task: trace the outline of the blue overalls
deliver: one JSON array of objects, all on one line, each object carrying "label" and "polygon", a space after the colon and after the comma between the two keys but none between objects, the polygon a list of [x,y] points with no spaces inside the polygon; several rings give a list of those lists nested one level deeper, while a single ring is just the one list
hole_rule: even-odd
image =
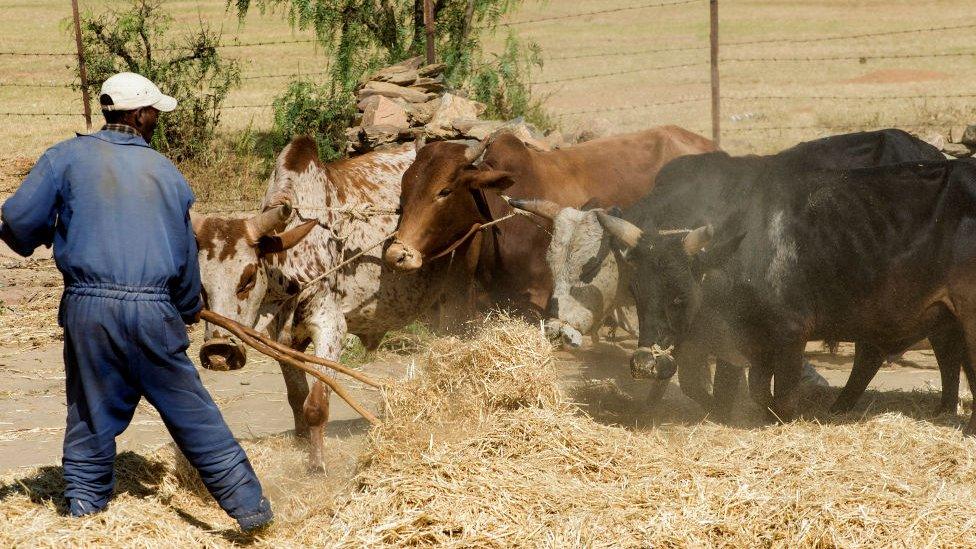
[{"label": "blue overalls", "polygon": [[185,326],[202,307],[197,248],[188,213],[195,198],[184,178],[171,162],[148,146],[142,137],[118,131],[105,130],[59,143],[45,152],[15,194],[3,204],[0,236],[18,253],[28,257],[38,245],[54,245],[54,259],[65,280],[58,321],[65,331],[64,358],[66,368],[67,420],[63,452],[66,494],[72,514],[80,515],[104,509],[114,486],[115,438],[126,429],[142,396],[159,411],[168,431],[221,507],[246,528],[270,521],[271,511],[251,464],[230,431],[185,351],[190,343]]}]

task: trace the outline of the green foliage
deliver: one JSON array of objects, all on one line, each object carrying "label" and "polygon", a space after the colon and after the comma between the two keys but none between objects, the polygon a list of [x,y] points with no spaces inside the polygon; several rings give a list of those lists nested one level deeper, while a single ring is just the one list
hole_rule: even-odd
[{"label": "green foliage", "polygon": [[199,28],[179,37],[170,33],[173,18],[162,10],[162,0],[132,0],[124,9],[85,14],[82,19],[82,36],[89,78],[89,93],[97,100],[102,82],[113,74],[126,71],[138,73],[152,80],[166,93],[180,101],[177,109],[160,117],[160,122],[153,139],[153,146],[177,160],[200,158],[210,149],[220,117],[220,109],[230,90],[240,84],[240,67],[238,61],[223,59],[219,53],[220,35],[201,22]]},{"label": "green foliage", "polygon": [[349,91],[333,85],[320,85],[307,80],[298,80],[290,83],[286,91],[273,101],[274,119],[270,145],[273,151],[280,151],[294,136],[305,134],[312,136],[316,140],[322,160],[327,162],[341,158],[344,154],[347,140],[344,131],[351,123],[356,112],[354,98]]},{"label": "green foliage", "polygon": [[543,103],[545,97],[534,96],[528,82],[533,68],[542,66],[541,50],[537,44],[531,42],[526,45],[522,45],[514,33],[509,33],[502,53],[496,56],[494,61],[475,68],[469,80],[469,86],[473,98],[487,105],[486,117],[506,120],[522,116],[529,122],[542,129],[552,129],[555,125],[554,121],[544,108]]},{"label": "green foliage", "polygon": [[[329,128],[332,134],[323,140],[340,152],[333,139],[340,137],[334,130],[341,122],[326,120],[330,113],[337,114],[345,122],[353,107],[352,92],[359,81],[372,70],[424,53],[426,41],[423,22],[423,0],[228,0],[243,19],[253,6],[263,11],[283,8],[293,28],[313,31],[321,44],[334,55],[330,71],[333,84],[327,88],[311,86],[291,87],[276,103],[275,134],[290,138],[289,131]],[[434,0],[435,36],[438,60],[447,64],[446,81],[453,88],[466,91],[488,104],[490,115],[502,118],[524,117],[542,128],[550,128],[552,123],[528,85],[531,68],[542,65],[538,45],[533,42],[520,41],[510,32],[502,53],[489,59],[483,52],[483,42],[486,36],[497,29],[502,18],[518,9],[523,0]],[[328,101],[307,101],[294,94],[305,91],[326,95]],[[326,109],[320,117],[307,111],[316,102]],[[298,110],[303,113],[300,124],[291,122]],[[279,105],[296,104],[296,109],[280,109]],[[341,106],[341,101],[348,101],[348,109]]]}]

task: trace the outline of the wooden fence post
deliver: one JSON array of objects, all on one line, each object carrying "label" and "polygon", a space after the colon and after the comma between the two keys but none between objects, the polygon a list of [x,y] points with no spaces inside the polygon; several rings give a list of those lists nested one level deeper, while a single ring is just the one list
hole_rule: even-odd
[{"label": "wooden fence post", "polygon": [[711,76],[711,104],[712,126],[712,138],[716,146],[719,147],[721,134],[720,129],[720,96],[719,73],[719,63],[718,59],[719,51],[719,33],[718,10],[718,0],[710,0],[710,54]]},{"label": "wooden fence post", "polygon": [[433,7],[433,0],[424,0],[424,21],[426,36],[426,60],[427,64],[433,64],[435,61],[435,47],[434,43],[435,39],[434,16]]},{"label": "wooden fence post", "polygon": [[82,91],[83,105],[86,127],[89,132],[92,128],[91,109],[88,85],[87,72],[82,43],[78,2],[78,0],[72,0],[73,16],[75,31],[76,44],[79,67],[79,73]]}]

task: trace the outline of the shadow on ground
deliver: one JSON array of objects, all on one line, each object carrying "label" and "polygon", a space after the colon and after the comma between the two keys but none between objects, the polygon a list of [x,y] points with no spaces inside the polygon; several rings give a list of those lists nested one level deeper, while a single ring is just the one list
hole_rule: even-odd
[{"label": "shadow on ground", "polygon": [[[632,379],[627,365],[632,349],[613,344],[601,343],[590,348],[564,352],[563,356],[580,362],[579,371],[563,379],[562,383],[569,397],[595,420],[605,424],[617,425],[636,430],[642,430],[665,424],[693,424],[712,420],[697,403],[684,396],[676,382],[672,381],[667,388],[664,398],[657,407],[647,404],[652,381]],[[938,390],[867,390],[850,413],[831,415],[829,408],[840,393],[840,387],[821,387],[807,386],[801,391],[800,408],[803,418],[826,424],[844,424],[861,421],[874,416],[889,413],[899,413],[905,416],[943,426],[958,428],[965,426],[968,416],[954,414],[936,414],[941,394]],[[767,412],[754,403],[743,388],[736,400],[736,407],[730,419],[723,423],[733,427],[758,428],[774,422]],[[831,360],[840,365],[845,361],[849,368],[849,359],[824,353],[816,356],[817,361]]]}]

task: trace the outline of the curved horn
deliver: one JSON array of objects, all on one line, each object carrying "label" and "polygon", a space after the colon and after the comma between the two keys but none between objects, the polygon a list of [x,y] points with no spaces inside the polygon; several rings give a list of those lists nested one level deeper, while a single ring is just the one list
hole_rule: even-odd
[{"label": "curved horn", "polygon": [[248,219],[245,223],[248,237],[252,243],[256,243],[261,237],[270,233],[278,227],[283,225],[290,217],[292,213],[292,207],[288,202],[267,210]]},{"label": "curved horn", "polygon": [[642,236],[642,231],[638,227],[627,221],[617,217],[608,214],[600,210],[596,210],[596,214],[600,223],[605,229],[622,243],[629,248],[635,247]]},{"label": "curved horn", "polygon": [[466,160],[470,163],[477,163],[484,154],[490,140],[487,138],[475,145],[469,146],[465,153]]},{"label": "curved horn", "polygon": [[682,243],[685,251],[689,256],[698,254],[708,244],[712,237],[714,232],[711,225],[707,225],[693,230],[683,238]]},{"label": "curved horn", "polygon": [[206,220],[206,216],[197,213],[191,210],[189,213],[190,215],[191,224],[194,234],[199,234],[202,229],[203,225]]},{"label": "curved horn", "polygon": [[549,220],[553,220],[563,208],[554,202],[542,199],[517,199],[507,198],[509,205],[517,209],[527,211]]}]

